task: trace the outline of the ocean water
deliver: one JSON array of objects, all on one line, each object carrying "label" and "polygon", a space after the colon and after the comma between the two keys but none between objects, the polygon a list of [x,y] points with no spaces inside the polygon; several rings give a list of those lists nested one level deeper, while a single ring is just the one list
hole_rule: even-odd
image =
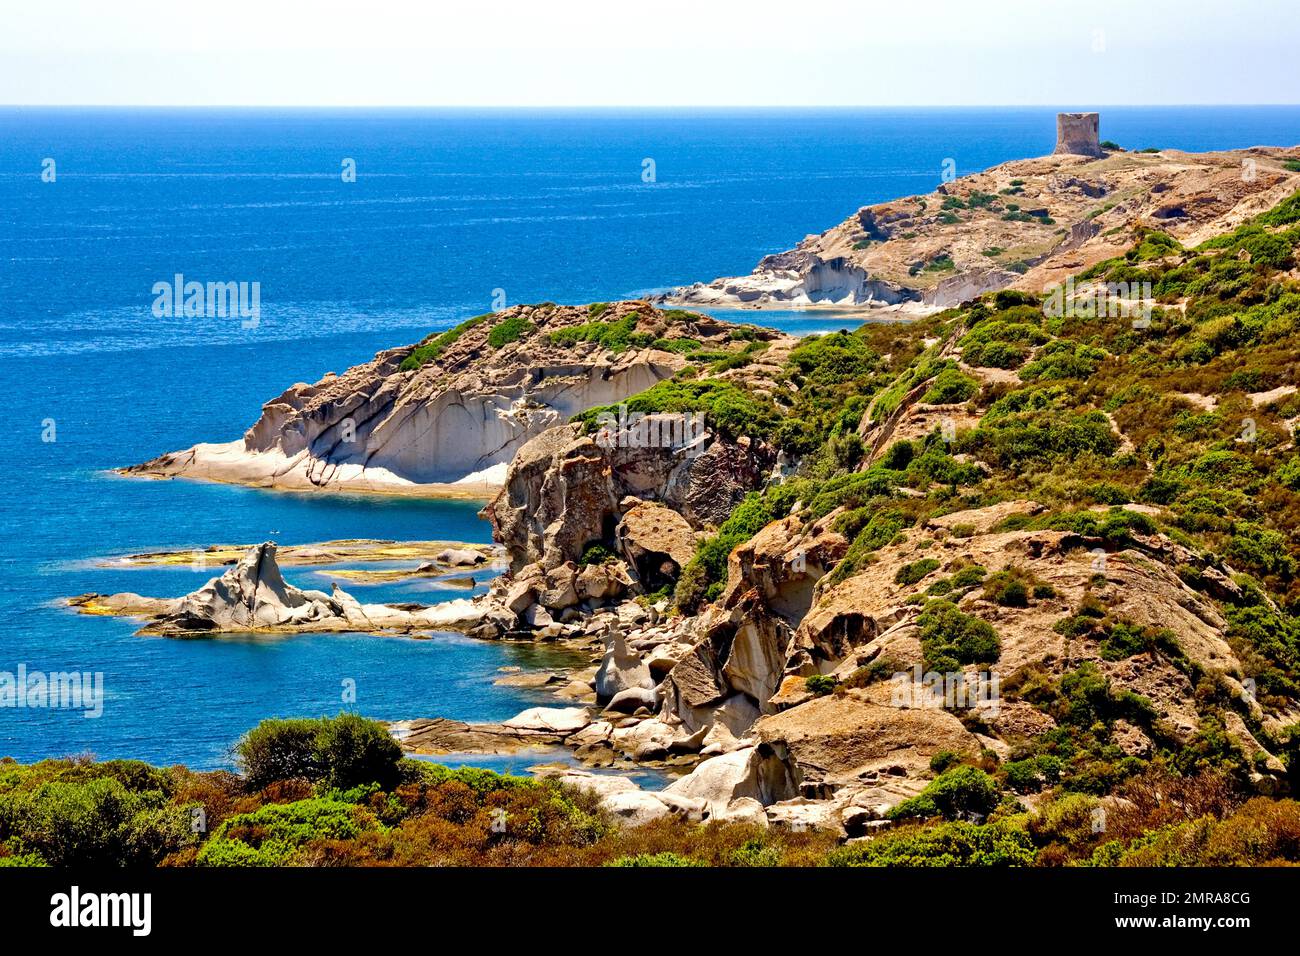
[{"label": "ocean water", "polygon": [[[0,708],[0,752],[24,760],[83,752],[208,767],[228,764],[230,743],[261,717],[333,713],[341,709],[344,681],[355,681],[357,711],[387,720],[438,715],[470,720],[501,719],[546,698],[490,684],[499,667],[563,663],[545,649],[473,642],[450,634],[427,641],[354,635],[168,640],[133,637],[130,621],[76,615],[57,605],[58,598],[89,591],[178,595],[208,576],[181,569],[106,569],[95,560],[132,551],[271,539],[287,544],[351,537],[488,540],[475,503],[281,494],[207,484],[124,480],[105,471],[200,441],[238,438],[266,402],[295,381],[311,381],[504,302],[604,300],[751,269],[757,259],[837,222],[863,204],[934,188],[947,158],[961,173],[1051,150],[1055,111],[1039,109],[631,112],[108,110],[2,108],[0,112],[0,379],[6,387],[7,456],[0,478],[0,671],[102,671],[106,695],[103,717],[89,720],[76,711]],[[1206,149],[1300,142],[1298,108],[1103,109],[1101,135],[1127,145]],[[152,286],[179,273],[190,279],[260,283],[261,315],[256,329],[232,319],[155,317]],[[735,317],[807,333],[853,324],[833,314],[743,312]],[[360,589],[368,600],[434,600],[457,595],[420,584]],[[319,588],[329,580],[310,569],[288,569],[291,582]],[[346,159],[356,161],[355,183],[340,176]]]}]

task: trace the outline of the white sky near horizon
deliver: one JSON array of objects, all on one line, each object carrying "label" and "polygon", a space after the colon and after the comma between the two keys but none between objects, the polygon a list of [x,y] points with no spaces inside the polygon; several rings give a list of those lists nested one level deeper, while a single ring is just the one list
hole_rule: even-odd
[{"label": "white sky near horizon", "polygon": [[964,0],[791,2],[787,0],[649,0],[639,3],[581,0],[462,0],[456,3],[408,0],[288,2],[284,0],[0,0],[0,105],[610,106],[1208,104],[1300,103],[1300,0]]}]

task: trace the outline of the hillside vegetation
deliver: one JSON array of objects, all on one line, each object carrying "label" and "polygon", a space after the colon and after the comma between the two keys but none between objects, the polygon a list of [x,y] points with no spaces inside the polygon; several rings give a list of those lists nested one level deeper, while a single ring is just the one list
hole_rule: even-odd
[{"label": "hillside vegetation", "polygon": [[[899,806],[900,827],[880,839],[839,848],[829,833],[776,831],[738,823],[694,824],[669,818],[636,828],[621,827],[601,810],[594,796],[546,781],[404,759],[382,726],[349,714],[334,719],[263,722],[238,742],[241,774],[152,767],[137,761],[45,760],[30,766],[0,761],[0,866],[501,866],[1060,865],[1252,865],[1300,861],[1300,805],[1290,800],[1240,799],[1222,777],[1205,772],[1183,777],[1148,771],[1125,784],[1126,810],[1114,816],[1105,839],[1091,832],[1095,798],[1068,794],[1031,813],[1001,795],[989,775],[969,766],[948,771],[910,805]],[[983,825],[962,821],[975,809],[992,814]],[[933,817],[929,826],[905,821]]]}]

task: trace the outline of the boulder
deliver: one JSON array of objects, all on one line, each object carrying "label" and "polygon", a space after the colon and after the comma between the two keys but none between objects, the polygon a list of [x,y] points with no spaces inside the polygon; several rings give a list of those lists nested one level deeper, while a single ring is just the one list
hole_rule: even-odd
[{"label": "boulder", "polygon": [[536,602],[537,590],[536,582],[528,579],[518,579],[512,581],[505,592],[503,604],[508,610],[517,615],[522,615]]},{"label": "boulder", "polygon": [[[672,578],[688,563],[695,553],[699,535],[682,515],[659,503],[631,499],[633,503],[624,514],[614,534],[619,546],[626,559],[643,579],[659,575]],[[662,564],[669,560],[673,566],[665,571]]]},{"label": "boulder", "polygon": [[630,790],[611,794],[600,801],[603,807],[627,826],[640,826],[668,816],[672,812],[666,803],[653,794],[638,790]]},{"label": "boulder", "polygon": [[751,746],[705,760],[690,773],[666,787],[664,793],[704,801],[713,813],[723,812],[737,798],[750,798],[766,806],[784,793],[786,789],[779,773],[773,776],[772,757],[761,756],[758,748]]},{"label": "boulder", "polygon": [[537,707],[528,709],[504,722],[504,726],[511,729],[554,733],[562,735],[571,734],[584,728],[591,722],[588,710],[580,707],[568,708],[557,708]]},{"label": "boulder", "polygon": [[768,816],[762,804],[756,799],[749,797],[740,797],[730,801],[726,807],[717,811],[712,814],[712,819],[719,822],[725,822],[754,825],[766,829],[769,825]]},{"label": "boulder", "polygon": [[658,709],[659,701],[658,694],[655,688],[631,687],[618,692],[611,697],[605,709],[607,712],[622,713],[634,713],[639,709],[644,708],[652,712]]},{"label": "boulder", "polygon": [[537,597],[539,603],[552,611],[569,609],[578,604],[580,600],[576,586],[578,569],[571,561],[545,572],[545,585]]},{"label": "boulder", "polygon": [[612,743],[615,748],[636,760],[663,759],[673,752],[691,752],[699,746],[696,736],[685,734],[679,725],[671,725],[658,718],[640,720],[629,719],[627,726],[616,727],[612,734]]},{"label": "boulder", "polygon": [[571,735],[568,739],[568,743],[574,746],[591,746],[606,743],[611,739],[613,729],[612,724],[604,720],[596,720]]},{"label": "boulder", "polygon": [[576,594],[580,600],[594,602],[603,602],[622,596],[633,586],[633,580],[622,561],[608,561],[597,564],[589,564],[579,571],[574,582]]},{"label": "boulder", "polygon": [[555,622],[548,610],[540,603],[529,606],[522,616],[528,626],[534,629],[541,629],[553,626]]},{"label": "boulder", "polygon": [[812,830],[844,831],[836,807],[831,801],[821,800],[812,801],[801,798],[777,803],[766,808],[766,814],[772,826],[797,832]]},{"label": "boulder", "polygon": [[942,750],[972,756],[980,752],[980,743],[953,712],[935,707],[900,708],[891,704],[888,685],[878,684],[866,689],[821,697],[779,713],[762,717],[752,730],[756,738],[783,755],[797,771],[803,792],[854,785],[869,775],[895,772],[916,779],[929,776],[930,759]]},{"label": "boulder", "polygon": [[567,786],[594,794],[603,801],[614,795],[640,791],[636,784],[626,777],[615,774],[596,774],[579,770],[565,770],[558,773],[544,773],[547,777]]}]

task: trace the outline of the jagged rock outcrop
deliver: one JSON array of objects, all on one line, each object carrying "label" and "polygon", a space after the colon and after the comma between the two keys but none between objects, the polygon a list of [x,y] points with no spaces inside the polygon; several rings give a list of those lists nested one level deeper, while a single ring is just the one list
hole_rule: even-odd
[{"label": "jagged rock outcrop", "polygon": [[221,633],[278,632],[284,633],[357,631],[361,632],[464,628],[480,623],[485,609],[469,600],[450,601],[431,607],[363,604],[335,585],[330,593],[300,589],[285,581],[276,562],[276,545],[268,542],[251,547],[235,565],[193,592],[176,599],[149,598],[129,593],[109,595],[88,594],[69,599],[69,604],[84,613],[145,617],[150,620],[137,633],[175,637],[198,636]]},{"label": "jagged rock outcrop", "polygon": [[836,565],[847,550],[848,542],[824,520],[805,530],[799,518],[794,516],[772,523],[730,554],[728,584],[717,606],[708,610],[702,620],[699,639],[668,673],[664,683],[664,710],[690,731],[721,724],[734,736],[743,737],[759,714],[773,712],[772,700],[789,666],[792,636],[813,603],[816,582]]},{"label": "jagged rock outcrop", "polygon": [[[777,460],[775,448],[746,438],[730,439],[707,431],[700,454],[683,447],[608,447],[583,432],[581,425],[571,424],[549,429],[523,446],[509,467],[504,488],[483,512],[493,525],[494,538],[508,548],[514,572],[536,562],[545,571],[579,559],[591,544],[604,544],[612,551],[617,545],[617,528],[644,528],[646,515],[634,500],[656,501],[677,512],[692,530],[722,523],[745,494],[763,485]],[[680,534],[674,534],[673,550],[684,556]],[[628,525],[627,513],[637,510]]]},{"label": "jagged rock outcrop", "polygon": [[[1200,728],[1191,673],[1208,674],[1243,696],[1242,665],[1223,636],[1227,626],[1209,595],[1191,589],[1172,568],[1198,561],[1195,555],[1161,535],[1137,536],[1133,547],[1104,551],[1104,543],[1064,531],[993,531],[1006,518],[1042,510],[1032,502],[1011,502],[935,517],[878,550],[873,560],[831,586],[817,586],[844,555],[848,543],[832,529],[837,513],[805,526],[797,515],[772,523],[731,555],[729,581],[722,597],[699,616],[630,633],[625,648],[639,652],[648,669],[652,655],[669,650],[657,715],[612,732],[605,743],[640,761],[674,753],[726,754],[727,761],[708,760],[675,791],[702,800],[718,815],[738,796],[760,801],[770,822],[816,817],[819,825],[856,825],[919,791],[931,777],[931,759],[945,752],[973,759],[987,750],[1003,756],[1055,726],[1051,715],[1014,697],[952,702],[915,693],[898,698],[898,680],[912,687],[924,659],[917,619],[926,587],[964,568],[981,567],[985,577],[1013,569],[1037,584],[1036,597],[1017,607],[986,598],[980,585],[949,594],[961,611],[992,624],[1001,644],[995,670],[1003,679],[1027,670],[1057,678],[1087,662],[1109,681],[1115,693],[1132,692],[1148,702],[1159,720],[1153,728],[1117,723],[1116,742],[1126,753],[1150,754],[1153,733],[1186,743]],[[1056,628],[1086,597],[1103,602],[1112,617],[1138,627],[1167,628],[1177,636],[1177,651],[1169,655],[1137,654],[1117,660],[1103,655],[1098,640]],[[1231,713],[1224,728],[1239,747],[1281,772],[1241,716]],[[819,674],[846,685],[832,694],[808,691],[807,678]],[[937,563],[919,582],[899,570],[923,557]],[[728,767],[725,785],[705,787],[705,778]],[[1249,702],[1254,718],[1276,728],[1278,723]],[[978,688],[977,666],[970,666],[964,679]],[[751,769],[764,765],[762,793]],[[874,665],[881,674],[855,684]],[[634,652],[620,666],[635,666]]]}]

